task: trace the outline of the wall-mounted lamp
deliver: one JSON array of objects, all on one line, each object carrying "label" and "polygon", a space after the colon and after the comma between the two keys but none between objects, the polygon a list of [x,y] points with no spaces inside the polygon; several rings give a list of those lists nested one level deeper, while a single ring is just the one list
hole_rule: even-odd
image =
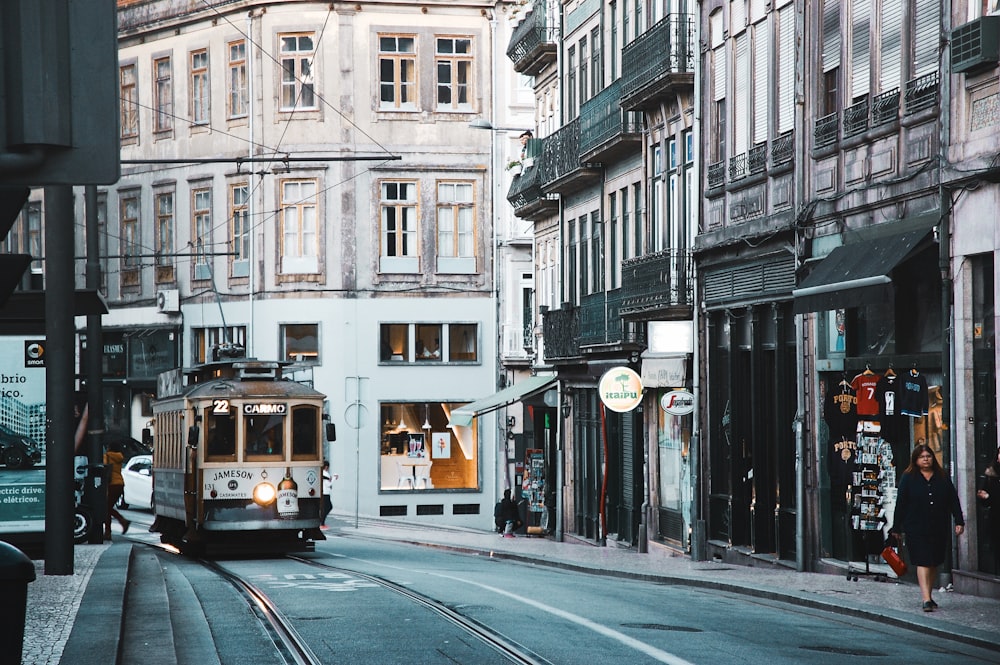
[{"label": "wall-mounted lamp", "polygon": [[481,118],[477,118],[468,123],[470,128],[487,130],[498,131],[518,132],[521,133],[533,130],[522,128],[500,127],[496,127],[488,120]]}]

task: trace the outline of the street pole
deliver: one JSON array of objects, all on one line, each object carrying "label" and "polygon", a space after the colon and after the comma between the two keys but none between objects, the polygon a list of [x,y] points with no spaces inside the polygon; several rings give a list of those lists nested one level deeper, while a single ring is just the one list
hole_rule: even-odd
[{"label": "street pole", "polygon": [[73,555],[74,483],[73,458],[74,426],[72,408],[74,401],[74,326],[72,305],[74,293],[73,262],[74,227],[72,187],[67,185],[45,187],[45,314],[46,348],[44,356],[46,371],[46,412],[47,416],[45,522],[45,575],[73,575]]},{"label": "street pole", "polygon": [[[85,487],[85,500],[91,511],[93,522],[88,538],[88,544],[101,544],[103,540],[103,527],[106,517],[106,505],[107,489],[102,477],[93,477],[94,470],[103,460],[101,435],[104,431],[102,354],[103,346],[101,314],[90,314],[87,318],[87,413],[88,457],[90,469]],[[86,223],[86,285],[89,290],[99,291],[101,284],[99,231],[96,186],[88,184],[85,189]]]}]

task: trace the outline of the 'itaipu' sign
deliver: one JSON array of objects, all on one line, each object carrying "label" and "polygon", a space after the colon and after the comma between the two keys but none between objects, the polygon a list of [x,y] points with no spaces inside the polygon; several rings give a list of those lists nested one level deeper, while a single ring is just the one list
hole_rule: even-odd
[{"label": "'itaipu' sign", "polygon": [[640,376],[633,370],[627,367],[614,367],[606,372],[602,377],[599,383],[598,390],[601,401],[609,409],[616,412],[627,412],[632,410],[642,402],[643,386]]}]

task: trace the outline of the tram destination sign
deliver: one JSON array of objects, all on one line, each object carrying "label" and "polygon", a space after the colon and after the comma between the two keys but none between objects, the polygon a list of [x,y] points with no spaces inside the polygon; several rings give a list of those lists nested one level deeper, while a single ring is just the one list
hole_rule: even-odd
[{"label": "tram destination sign", "polygon": [[283,416],[287,414],[287,404],[283,403],[249,403],[243,405],[243,415],[278,415]]}]

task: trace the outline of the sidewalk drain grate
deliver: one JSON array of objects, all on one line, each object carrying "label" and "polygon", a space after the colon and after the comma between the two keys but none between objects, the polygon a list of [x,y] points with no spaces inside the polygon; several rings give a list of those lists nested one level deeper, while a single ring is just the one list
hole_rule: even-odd
[{"label": "sidewalk drain grate", "polygon": [[647,623],[627,623],[622,625],[623,627],[628,628],[669,631],[694,633],[703,632],[701,629],[685,626],[670,625]]},{"label": "sidewalk drain grate", "polygon": [[843,655],[869,657],[886,657],[888,654],[882,652],[862,649],[857,649],[829,646],[803,646],[799,648],[807,650]]}]

